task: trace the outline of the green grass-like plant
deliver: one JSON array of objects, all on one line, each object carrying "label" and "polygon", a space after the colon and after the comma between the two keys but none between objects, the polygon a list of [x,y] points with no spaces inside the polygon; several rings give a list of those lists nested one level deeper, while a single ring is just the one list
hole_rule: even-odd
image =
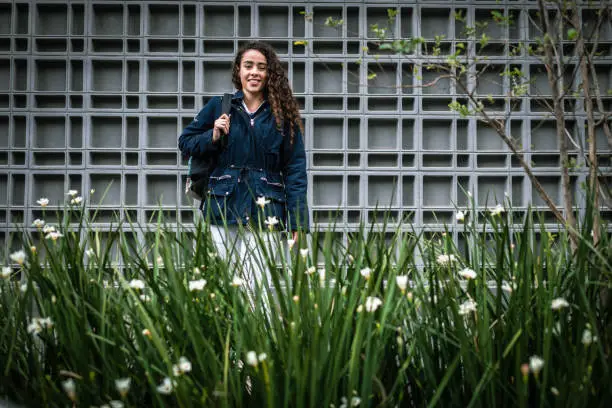
[{"label": "green grass-like plant", "polygon": [[[27,406],[72,406],[351,407],[439,406],[448,407],[603,407],[612,401],[610,284],[612,255],[608,225],[593,225],[588,215],[583,221],[580,245],[573,254],[563,229],[551,234],[530,210],[523,220],[515,220],[510,208],[479,212],[473,207],[460,230],[464,246],[456,247],[449,231],[426,235],[389,226],[383,213],[383,226],[364,226],[340,239],[334,228],[312,231],[309,237],[302,235],[291,249],[281,235],[272,243],[281,257],[277,262],[263,239],[264,226],[256,235],[272,278],[251,292],[242,275],[241,265],[219,258],[202,217],[193,229],[164,222],[161,211],[153,224],[138,225],[128,218],[116,223],[106,235],[96,229],[84,203],[68,204],[53,236],[49,229],[24,230],[23,254],[14,253],[5,261],[0,287],[0,394]],[[602,240],[594,248],[589,231],[600,227]]]}]

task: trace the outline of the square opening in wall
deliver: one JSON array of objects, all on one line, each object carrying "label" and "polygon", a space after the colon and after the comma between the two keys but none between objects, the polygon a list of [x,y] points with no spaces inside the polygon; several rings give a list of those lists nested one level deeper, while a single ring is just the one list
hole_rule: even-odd
[{"label": "square opening in wall", "polygon": [[440,119],[436,120],[428,119],[423,119],[422,124],[422,147],[426,150],[450,150],[451,146],[450,142],[452,134],[452,120],[448,119]]},{"label": "square opening in wall", "polygon": [[95,189],[97,194],[92,195],[90,199],[92,204],[107,206],[121,205],[121,175],[117,174],[92,174],[90,177],[90,188]]},{"label": "square opening in wall", "polygon": [[[507,23],[503,22],[497,22],[494,18],[494,13],[497,15],[505,16],[505,13],[503,9],[492,9],[489,8],[485,9],[475,9],[475,20],[482,23],[486,22],[488,24],[482,24],[476,25],[476,37],[481,38],[483,34],[492,39],[507,39],[506,30],[510,22]],[[534,21],[540,21],[538,19]],[[513,23],[517,25],[517,22]]]},{"label": "square opening in wall", "polygon": [[175,61],[148,61],[148,87],[150,92],[178,92],[178,63]]},{"label": "square opening in wall", "polygon": [[[555,176],[538,176],[537,178],[542,187],[547,194],[555,205],[560,205],[561,181],[561,177]],[[537,206],[547,206],[547,203],[540,196],[536,189],[532,187],[532,205]]]},{"label": "square opening in wall", "polygon": [[369,206],[377,206],[379,210],[384,211],[384,210],[397,205],[399,193],[398,182],[398,177],[393,175],[370,175],[367,180],[368,184],[368,197],[367,201]]},{"label": "square opening in wall", "polygon": [[259,37],[275,37],[286,38],[288,37],[289,29],[288,8],[283,6],[263,6],[259,8]]},{"label": "square opening in wall", "polygon": [[313,90],[317,93],[332,93],[339,94],[343,92],[343,71],[342,64],[338,63],[313,63]]},{"label": "square opening in wall", "polygon": [[35,63],[36,72],[35,83],[35,89],[39,91],[55,91],[64,92],[66,89],[66,61],[48,60],[37,60]]},{"label": "square opening in wall", "polygon": [[477,131],[477,149],[480,150],[495,151],[495,150],[499,151],[504,149],[504,142],[498,134],[495,129],[488,125],[479,121],[476,123]]},{"label": "square opening in wall", "polygon": [[153,5],[149,5],[149,34],[157,36],[170,36],[174,37],[179,35],[179,5]]},{"label": "square opening in wall", "polygon": [[[314,7],[312,10],[312,19],[313,35],[316,37],[342,37],[342,29],[344,24],[343,15],[343,9],[339,7]],[[302,16],[303,20],[307,18],[306,16]]]},{"label": "square opening in wall", "polygon": [[[429,69],[426,67],[422,67],[422,78],[421,80],[422,86],[421,90],[423,95],[451,95],[451,86],[450,79],[442,76],[447,74],[446,68],[433,68]],[[448,107],[446,107],[447,111]]]},{"label": "square opening in wall", "polygon": [[35,134],[33,142],[33,147],[38,148],[65,148],[66,146],[65,134],[66,126],[64,117],[34,117],[35,129]]},{"label": "square opening in wall", "polygon": [[443,36],[448,40],[451,36],[451,20],[449,16],[449,11],[447,8],[441,9],[426,9],[422,8],[420,16],[421,20],[420,29],[421,27],[421,37],[428,39],[433,39],[437,36]]},{"label": "square opening in wall", "polygon": [[231,70],[232,62],[215,62],[205,61],[203,64],[203,70],[204,92],[211,93],[220,93],[227,92],[233,88],[231,81]]},{"label": "square opening in wall", "polygon": [[479,95],[485,97],[488,95],[503,95],[504,85],[504,76],[502,75],[506,66],[489,64],[485,66],[481,65],[476,68],[479,74],[476,78],[476,90]]},{"label": "square opening in wall", "polygon": [[386,30],[386,38],[390,39],[395,38],[395,27],[397,23],[397,19],[390,20],[389,15],[388,8],[384,7],[367,7],[366,12],[366,16],[367,38],[377,38],[377,34],[373,28],[384,29]]},{"label": "square opening in wall", "polygon": [[35,27],[36,35],[57,35],[59,36],[67,34],[67,6],[63,4],[40,4],[36,6],[37,8],[37,17]]},{"label": "square opening in wall", "polygon": [[423,207],[449,207],[453,205],[452,201],[453,179],[451,176],[423,176],[423,193],[421,198]]},{"label": "square opening in wall", "polygon": [[122,121],[121,117],[108,117],[91,117],[91,134],[90,147],[95,148],[120,148],[122,145]]},{"label": "square opening in wall", "polygon": [[93,75],[92,86],[92,90],[95,92],[118,92],[122,91],[122,75],[123,65],[122,61],[110,60],[98,60],[92,62]]},{"label": "square opening in wall", "polygon": [[177,197],[177,177],[174,175],[146,175],[146,186],[147,190],[146,199],[146,205],[153,206],[159,205],[170,206],[176,206],[178,202]]},{"label": "square opening in wall", "polygon": [[556,132],[556,125],[554,121],[548,120],[539,120],[533,119],[531,122],[531,130],[530,134],[531,140],[531,149],[534,151],[545,151],[558,150],[558,142]]},{"label": "square opening in wall", "polygon": [[336,175],[313,175],[313,205],[318,206],[339,206],[343,205],[342,195],[343,189],[343,185],[342,176]]},{"label": "square opening in wall", "polygon": [[49,205],[62,205],[65,201],[65,193],[64,174],[33,174],[33,189],[32,193],[34,198],[49,198]]},{"label": "square opening in wall", "polygon": [[503,176],[480,176],[478,179],[478,206],[485,206],[489,208],[493,208],[498,204],[504,204],[505,199],[505,195],[507,191],[507,177]]},{"label": "square opening in wall", "polygon": [[170,117],[166,118],[162,117],[147,117],[147,137],[146,146],[152,148],[176,148],[177,123],[176,118]]},{"label": "square opening in wall", "polygon": [[313,124],[313,149],[343,149],[343,119],[325,118],[315,118]]},{"label": "square opening in wall", "polygon": [[371,94],[398,94],[397,79],[397,64],[377,63],[370,63],[368,66],[368,92]]},{"label": "square opening in wall", "polygon": [[397,149],[397,133],[398,121],[395,119],[371,118],[373,119],[368,119],[368,149],[376,149],[385,150],[390,149],[392,150]]},{"label": "square opening in wall", "polygon": [[121,36],[123,33],[123,5],[95,4],[93,6],[93,34],[103,36]]},{"label": "square opening in wall", "polygon": [[[204,36],[209,37],[232,37],[234,34],[234,7],[228,4],[224,6],[205,6],[203,16],[203,28]],[[243,21],[244,24],[250,25],[250,19],[247,21]]]}]

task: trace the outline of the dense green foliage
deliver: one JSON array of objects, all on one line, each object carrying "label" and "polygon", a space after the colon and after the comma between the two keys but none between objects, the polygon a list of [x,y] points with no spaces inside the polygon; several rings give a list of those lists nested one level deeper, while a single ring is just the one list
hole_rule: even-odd
[{"label": "dense green foliage", "polygon": [[[275,303],[271,308],[262,307],[260,291],[252,303],[239,271],[218,257],[202,224],[194,230],[165,226],[161,217],[153,228],[120,223],[106,236],[92,227],[79,202],[72,204],[56,228],[62,236],[39,230],[25,234],[23,265],[11,270],[5,268],[0,283],[0,394],[28,406],[69,406],[99,406],[106,404],[133,406],[289,406],[293,407],[388,406],[500,407],[531,406],[607,406],[612,400],[610,363],[611,315],[601,297],[610,295],[611,254],[608,231],[601,225],[602,239],[597,248],[592,247],[590,219],[584,220],[581,244],[573,256],[565,233],[549,233],[529,215],[518,224],[503,208],[484,212],[471,211],[460,231],[465,247],[454,246],[451,232],[423,235],[387,228],[362,228],[342,242],[333,231],[318,231],[300,239],[274,275],[273,286],[261,288]],[[286,248],[287,240],[275,243]]]}]

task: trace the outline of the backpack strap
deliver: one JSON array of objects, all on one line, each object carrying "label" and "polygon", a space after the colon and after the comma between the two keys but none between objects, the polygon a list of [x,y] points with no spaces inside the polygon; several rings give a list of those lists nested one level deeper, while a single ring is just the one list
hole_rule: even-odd
[{"label": "backpack strap", "polygon": [[[233,95],[230,93],[224,93],[222,99],[222,110],[221,114],[229,114],[229,113],[231,109],[231,100]],[[228,143],[228,139],[227,135],[224,135],[221,139],[221,148],[224,149],[226,148]]]}]

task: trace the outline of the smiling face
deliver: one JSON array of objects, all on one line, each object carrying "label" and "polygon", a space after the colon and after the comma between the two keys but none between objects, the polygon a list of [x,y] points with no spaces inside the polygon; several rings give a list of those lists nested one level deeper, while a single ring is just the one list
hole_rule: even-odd
[{"label": "smiling face", "polygon": [[260,97],[265,88],[268,74],[267,73],[267,61],[265,56],[260,52],[256,50],[248,50],[243,53],[240,64],[239,75],[243,93],[255,97]]}]

